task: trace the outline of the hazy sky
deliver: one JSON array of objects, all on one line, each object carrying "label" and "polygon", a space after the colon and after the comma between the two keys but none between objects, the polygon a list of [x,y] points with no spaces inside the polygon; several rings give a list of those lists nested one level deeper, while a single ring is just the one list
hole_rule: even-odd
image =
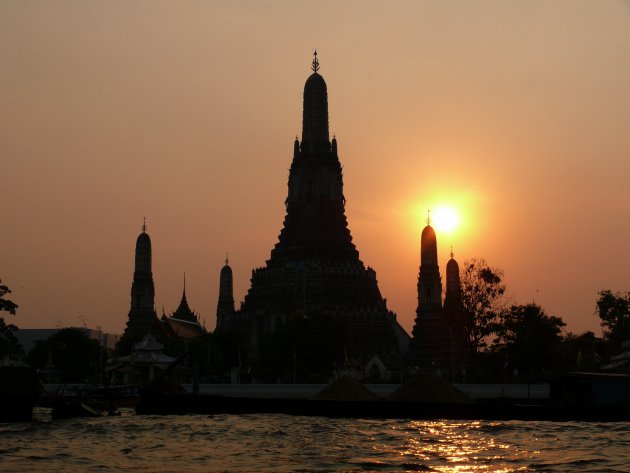
[{"label": "hazy sky", "polygon": [[437,233],[442,276],[451,244],[460,263],[477,256],[504,270],[510,296],[518,303],[538,302],[551,314],[563,317],[571,331],[600,330],[594,311],[598,289],[630,290],[630,3],[621,1],[390,1],[384,2],[48,1],[0,0],[0,163],[2,214],[0,230],[0,278],[13,290],[12,299],[21,306],[12,322],[24,328],[82,325],[122,333],[129,309],[135,241],[146,215],[152,243],[157,313],[173,311],[179,303],[185,271],[189,305],[214,329],[219,272],[228,251],[235,278],[235,298],[239,303],[248,289],[252,268],[264,265],[282,227],[287,180],[295,135],[301,133],[302,93],[315,46],[328,87],[331,132],[337,136],[344,177],[347,218],[362,261],[376,270],[381,291],[405,328],[411,330],[415,309],[421,232],[427,208],[450,204],[460,213],[461,225],[453,234]]}]

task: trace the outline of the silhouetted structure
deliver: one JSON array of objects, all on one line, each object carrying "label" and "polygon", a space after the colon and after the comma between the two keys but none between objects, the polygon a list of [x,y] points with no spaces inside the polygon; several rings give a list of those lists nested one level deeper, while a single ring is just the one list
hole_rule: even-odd
[{"label": "silhouetted structure", "polygon": [[418,303],[409,354],[409,362],[423,368],[433,367],[445,369],[449,367],[450,349],[450,344],[442,308],[442,285],[438,261],[436,232],[430,224],[430,217],[427,217],[427,225],[423,230],[421,236],[421,261],[418,279]]},{"label": "silhouetted structure", "polygon": [[191,339],[207,333],[205,329],[201,324],[199,320],[199,316],[192,311],[189,306],[186,297],[185,274],[184,276],[184,284],[182,298],[178,307],[169,318],[164,313],[160,321],[164,323],[167,334],[181,338]]},{"label": "silhouetted structure", "polygon": [[123,337],[133,335],[135,337],[139,334],[143,334],[149,331],[154,325],[158,319],[154,306],[154,300],[155,292],[152,271],[152,260],[151,241],[149,236],[146,232],[146,222],[142,228],[142,233],[137,237],[135,252],[135,267],[131,291],[131,305],[125,330]]},{"label": "silhouetted structure", "polygon": [[216,314],[217,320],[216,329],[222,329],[224,324],[223,318],[228,314],[234,313],[235,307],[234,308],[233,287],[233,276],[231,267],[229,265],[229,261],[226,255],[225,265],[222,268],[220,274],[220,280],[219,295]]},{"label": "silhouetted structure", "polygon": [[135,267],[131,292],[131,306],[125,330],[120,340],[123,353],[127,353],[135,343],[148,333],[174,338],[190,339],[206,333],[205,329],[201,324],[198,316],[190,308],[186,297],[185,278],[182,297],[179,306],[171,316],[162,315],[161,320],[157,315],[154,306],[155,292],[152,271],[152,258],[151,241],[146,229],[146,222],[142,228],[142,232],[136,240]]},{"label": "silhouetted structure", "polygon": [[187,301],[186,296],[185,281],[182,296],[182,298],[178,307],[173,313],[170,317],[183,321],[194,322],[194,323],[198,322],[198,317],[190,308]]},{"label": "silhouetted structure", "polygon": [[468,347],[468,342],[465,329],[464,310],[462,301],[462,297],[459,266],[451,248],[450,258],[446,267],[446,290],[443,309],[443,312],[450,343],[451,355],[451,369],[460,370],[467,365],[469,352]]},{"label": "silhouetted structure", "polygon": [[[251,356],[255,357],[262,337],[290,317],[332,317],[343,322],[346,329],[347,353],[351,362],[360,367],[376,355],[389,367],[397,364],[410,339],[397,322],[395,314],[388,310],[379,290],[375,270],[364,265],[354,244],[347,225],[341,165],[338,157],[336,137],[329,139],[327,87],[320,73],[316,52],[312,66],[313,71],[304,86],[302,142],[295,140],[293,157],[288,180],[288,195],[285,202],[286,214],[279,239],[264,267],[253,270],[250,288],[239,311],[221,315],[217,325],[231,331],[238,331],[248,342]],[[219,304],[218,314],[224,306]]]},{"label": "silhouetted structure", "polygon": [[170,366],[176,358],[163,354],[164,345],[156,340],[153,334],[147,332],[138,342],[134,343],[132,352],[128,355],[117,357],[106,369],[112,380],[112,384],[146,383],[152,380],[159,374]]}]

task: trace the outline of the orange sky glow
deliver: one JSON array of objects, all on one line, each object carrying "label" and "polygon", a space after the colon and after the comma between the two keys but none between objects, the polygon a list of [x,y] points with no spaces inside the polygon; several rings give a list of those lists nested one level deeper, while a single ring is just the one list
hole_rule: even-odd
[{"label": "orange sky glow", "polygon": [[247,291],[252,268],[264,265],[281,229],[294,139],[301,129],[302,92],[315,47],[329,92],[330,130],[338,139],[349,226],[363,262],[376,270],[381,292],[409,332],[415,315],[420,238],[427,210],[448,205],[460,218],[453,232],[437,231],[442,277],[451,246],[460,263],[477,256],[504,270],[508,292],[515,303],[539,302],[549,314],[563,317],[569,331],[601,330],[594,310],[598,289],[630,290],[630,132],[630,3],[626,1],[531,1],[257,2],[144,2],[21,1],[0,2],[0,155],[2,210],[0,237],[0,275],[20,309],[10,321],[23,328],[83,325],[121,334],[129,309],[135,242],[145,215],[152,244],[157,314],[172,312],[179,303],[185,271],[188,302],[210,329],[214,329],[219,273],[227,251],[234,274],[237,306]]}]

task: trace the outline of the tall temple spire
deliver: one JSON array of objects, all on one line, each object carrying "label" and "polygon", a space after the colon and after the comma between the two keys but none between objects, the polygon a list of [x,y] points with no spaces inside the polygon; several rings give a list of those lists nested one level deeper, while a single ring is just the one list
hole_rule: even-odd
[{"label": "tall temple spire", "polygon": [[436,232],[430,224],[430,212],[427,216],[427,224],[421,235],[421,257],[417,288],[418,294],[418,303],[415,322],[412,332],[413,336],[409,354],[411,362],[415,363],[419,366],[427,368],[433,366],[445,368],[448,363],[448,355],[449,351],[448,336],[442,315],[442,285],[438,261]]},{"label": "tall temple spire", "polygon": [[[426,274],[430,274],[426,271],[436,272],[439,279],[439,273],[437,249],[437,240],[435,231],[432,226],[428,223],[421,233],[421,271],[423,267]],[[430,222],[430,217],[426,219]]]},{"label": "tall temple spire", "polygon": [[151,286],[153,285],[152,276],[152,258],[151,241],[149,235],[144,231],[137,237],[135,252],[135,258],[134,281],[139,280],[146,279],[151,281]]},{"label": "tall temple spire", "polygon": [[234,308],[233,287],[233,277],[232,270],[229,264],[228,254],[226,252],[225,264],[221,270],[220,275],[220,280],[219,295],[216,314],[217,320],[217,324],[216,326],[218,329],[223,328],[223,318],[229,314],[234,313],[235,307]]},{"label": "tall temple spire", "polygon": [[337,152],[337,140],[329,142],[327,96],[326,81],[315,71],[307,78],[304,88],[303,131],[301,146],[296,142],[289,175],[288,194],[285,202],[287,209],[284,226],[281,232],[278,243],[271,253],[270,266],[279,267],[290,261],[303,261],[307,259],[330,260],[342,259],[346,261],[357,262],[358,254],[352,240],[344,212],[345,200],[343,193],[343,179],[341,166]]},{"label": "tall temple spire", "polygon": [[[437,240],[435,231],[431,225],[428,224],[423,230],[421,236],[421,262],[418,283],[418,299],[419,303],[418,310],[424,313],[439,314],[441,307],[441,297],[442,291],[441,278],[438,265]],[[430,221],[429,216],[426,220]]]},{"label": "tall temple spire", "polygon": [[249,342],[249,354],[254,359],[260,354],[258,350],[267,335],[294,317],[305,316],[314,321],[318,317],[338,322],[347,336],[345,345],[350,358],[365,363],[377,356],[384,364],[398,363],[400,354],[406,348],[409,339],[388,309],[379,289],[375,271],[364,265],[353,242],[345,214],[345,200],[343,192],[343,175],[338,153],[337,140],[329,141],[328,98],[327,85],[320,73],[319,56],[314,52],[310,75],[304,84],[302,134],[302,143],[294,142],[293,157],[289,173],[284,223],[276,244],[265,266],[252,271],[251,286],[238,311],[232,314],[225,312],[234,308],[231,290],[231,271],[225,266],[221,273],[220,300],[217,312],[217,327],[237,331]]},{"label": "tall temple spire", "polygon": [[451,246],[451,257],[446,266],[446,288],[443,311],[444,317],[444,321],[448,330],[450,345],[450,356],[453,365],[453,369],[459,370],[464,368],[468,360],[468,342],[466,333],[459,266],[454,257],[453,251]]},{"label": "tall temple spire", "polygon": [[135,263],[131,293],[131,299],[130,308],[127,325],[124,335],[133,337],[144,334],[152,328],[157,319],[157,315],[155,311],[154,304],[155,292],[152,274],[152,257],[151,240],[146,230],[146,218],[143,224],[142,231],[137,238],[135,249]]},{"label": "tall temple spire", "polygon": [[454,258],[453,248],[451,247],[450,259],[448,262],[446,268],[446,284],[445,307],[447,301],[451,296],[457,299],[461,304],[461,290],[459,266],[457,262]]},{"label": "tall temple spire", "polygon": [[320,67],[317,57],[317,52],[315,50],[312,67],[313,72],[305,83],[303,101],[303,119],[302,142],[302,151],[308,150],[325,149],[330,150],[328,111],[328,104],[327,87],[323,78],[318,72]]}]

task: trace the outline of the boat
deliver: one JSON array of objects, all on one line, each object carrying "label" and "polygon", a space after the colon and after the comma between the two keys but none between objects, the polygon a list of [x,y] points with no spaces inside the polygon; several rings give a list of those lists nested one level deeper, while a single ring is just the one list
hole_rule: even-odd
[{"label": "boat", "polygon": [[66,419],[78,417],[101,417],[106,416],[119,415],[115,401],[120,395],[120,391],[106,388],[78,389],[66,394],[65,385],[62,385],[56,392],[52,393],[47,392],[42,404],[53,409],[51,413],[53,419]]},{"label": "boat", "polygon": [[0,422],[29,421],[32,419],[32,410],[41,394],[41,385],[38,378],[37,373],[33,368],[25,365],[20,365],[16,366],[0,366]]},{"label": "boat", "polygon": [[65,419],[80,417],[99,417],[120,415],[114,406],[105,398],[82,393],[74,396],[70,396],[60,397],[52,402],[52,410],[51,415],[54,420]]}]

